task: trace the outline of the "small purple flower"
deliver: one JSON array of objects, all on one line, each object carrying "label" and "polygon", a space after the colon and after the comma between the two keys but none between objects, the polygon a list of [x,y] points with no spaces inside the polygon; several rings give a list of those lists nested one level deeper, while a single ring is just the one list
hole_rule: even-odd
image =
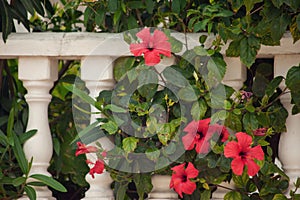
[{"label": "small purple flower", "polygon": [[252,98],[250,97],[254,94],[252,92],[248,92],[243,90],[240,92],[242,96],[241,98],[244,100],[245,98],[246,100],[250,98]]}]

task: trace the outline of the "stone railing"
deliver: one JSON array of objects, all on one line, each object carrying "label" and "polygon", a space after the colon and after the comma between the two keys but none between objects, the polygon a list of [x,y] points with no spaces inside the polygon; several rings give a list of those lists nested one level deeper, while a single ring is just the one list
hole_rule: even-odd
[{"label": "stone railing", "polygon": [[[27,129],[38,129],[37,133],[25,143],[24,148],[25,153],[28,158],[33,157],[33,161],[32,168],[30,173],[38,173],[50,176],[47,170],[52,154],[52,140],[48,122],[48,105],[51,100],[50,90],[58,76],[58,60],[81,60],[81,77],[86,83],[87,88],[90,90],[90,94],[93,98],[102,90],[112,88],[114,84],[112,73],[114,59],[123,56],[130,55],[128,46],[123,40],[121,34],[73,33],[19,33],[17,34],[11,34],[6,44],[0,41],[0,59],[18,59],[19,67],[19,79],[22,80],[27,92],[25,97],[29,107],[29,117]],[[291,184],[294,182],[296,177],[300,176],[300,159],[299,155],[300,149],[300,134],[298,133],[300,129],[300,115],[290,115],[287,120],[287,133],[282,133],[279,146],[279,156],[284,170],[291,179]],[[281,46],[262,46],[259,52],[258,57],[274,59],[274,76],[281,75],[285,76],[289,68],[294,65],[298,65],[300,61],[300,42],[293,44],[293,40],[288,34],[281,41]],[[87,176],[87,180],[90,185],[90,189],[86,193],[85,199],[114,199],[110,186],[112,181],[108,173],[104,173],[93,179]],[[246,78],[246,70],[238,58],[230,58],[226,57],[227,67],[224,82],[237,90],[242,86]],[[168,183],[164,188],[163,183],[168,181],[163,177],[159,177],[153,180],[154,188],[153,192],[149,196],[150,199],[176,199],[177,195],[168,188]],[[38,199],[53,199],[52,194],[45,186],[37,188]],[[197,44],[199,35],[193,34],[189,34],[187,39],[189,48]],[[288,95],[284,95],[281,100],[288,111],[291,112],[291,99]],[[223,194],[221,190],[214,193],[214,199],[223,199]],[[183,34],[178,34],[174,36],[181,41],[185,41]],[[95,116],[91,116],[91,121],[95,120]],[[105,147],[106,141],[100,141]]]}]

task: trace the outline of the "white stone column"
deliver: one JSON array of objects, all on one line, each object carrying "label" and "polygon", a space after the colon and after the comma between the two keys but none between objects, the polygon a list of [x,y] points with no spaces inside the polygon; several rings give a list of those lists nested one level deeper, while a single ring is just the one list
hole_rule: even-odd
[{"label": "white stone column", "polygon": [[[290,94],[285,94],[280,99],[282,103],[289,113],[289,115],[286,122],[287,132],[281,133],[279,144],[279,159],[285,172],[290,178],[290,189],[294,188],[293,184],[300,175],[300,159],[299,155],[300,149],[300,136],[299,132],[300,128],[300,114],[294,115],[291,114],[292,109],[291,98]],[[300,62],[300,55],[276,55],[274,62],[274,76],[278,76],[280,75],[285,77],[289,69],[293,66],[298,66]],[[282,83],[279,87],[283,88],[286,86]]]},{"label": "white stone column", "polygon": [[178,195],[174,190],[169,187],[171,179],[171,176],[167,175],[153,175],[152,178],[153,189],[149,195],[148,199],[151,200],[178,200]]},{"label": "white stone column", "polygon": [[[90,96],[94,98],[97,97],[102,90],[107,90],[112,89],[114,85],[113,72],[113,59],[107,56],[99,57],[95,57],[91,56],[86,58],[82,60],[81,67],[81,78],[85,81],[86,85],[90,92]],[[113,191],[110,186],[113,181],[110,176],[108,172],[105,172],[101,174],[95,174],[95,178],[93,179],[90,174],[86,174],[86,180],[90,186],[89,190],[85,194],[85,200],[110,200],[114,199]],[[104,149],[109,150],[112,148],[111,143],[109,139],[105,137],[98,139],[98,141]],[[87,154],[87,158],[91,160],[91,161],[95,161],[97,158],[95,154]],[[95,114],[91,114],[91,123],[95,122],[97,115]],[[96,108],[92,106],[91,108],[91,112],[100,112]],[[89,145],[96,145],[93,143]]]},{"label": "white stone column", "polygon": [[[58,65],[57,62],[46,57],[19,57],[19,79],[23,81],[23,86],[27,89],[27,93],[25,96],[29,109],[29,114],[28,119],[27,130],[37,129],[37,133],[24,143],[24,152],[29,162],[33,158],[32,166],[30,170],[30,174],[42,174],[48,176],[52,176],[47,170],[53,151],[52,138],[48,122],[48,105],[51,100],[51,96],[48,91],[53,87],[53,83],[57,78]],[[46,187],[35,187],[37,194],[37,199],[54,199],[50,190]]]},{"label": "white stone column", "polygon": [[[232,57],[225,57],[224,59],[227,65],[227,68],[225,76],[223,80],[223,83],[231,87],[236,91],[237,91],[242,88],[243,84],[246,79],[246,67],[241,63],[240,58]],[[217,187],[219,188],[213,193],[213,199],[217,200],[218,199],[224,199],[225,194],[229,192],[229,190],[221,187]],[[230,183],[224,182],[220,185],[229,188],[235,188],[234,183]]]}]

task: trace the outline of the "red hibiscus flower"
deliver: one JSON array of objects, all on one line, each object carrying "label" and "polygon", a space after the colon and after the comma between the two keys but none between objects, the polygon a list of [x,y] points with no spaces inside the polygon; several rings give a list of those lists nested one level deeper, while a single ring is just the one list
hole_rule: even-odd
[{"label": "red hibiscus flower", "polygon": [[149,66],[153,66],[159,63],[160,61],[160,54],[170,57],[171,55],[171,45],[168,41],[167,42],[168,38],[162,31],[156,30],[154,31],[153,35],[151,35],[150,30],[150,28],[144,28],[144,29],[137,33],[136,36],[143,40],[142,41],[142,42],[138,44],[131,44],[130,46],[130,50],[134,55],[135,56],[140,56],[144,53],[145,63],[145,64]]},{"label": "red hibiscus flower", "polygon": [[210,121],[210,118],[209,118],[201,120],[191,122],[185,127],[184,131],[188,133],[184,136],[182,138],[183,143],[186,150],[192,150],[194,147],[197,153],[208,153],[210,146],[209,140],[213,135],[214,134],[218,134],[220,137],[222,142],[228,141],[227,140],[229,136],[229,133],[225,127],[219,124],[209,125]]},{"label": "red hibiscus flower", "polygon": [[199,171],[194,167],[192,163],[189,162],[185,170],[185,167],[186,163],[181,164],[172,168],[173,173],[171,178],[170,187],[170,188],[174,188],[175,191],[179,194],[182,199],[183,196],[182,192],[183,193],[187,194],[191,194],[195,191],[196,187],[196,183],[191,181],[190,179],[192,178],[196,178],[198,175]]},{"label": "red hibiscus flower", "polygon": [[97,160],[96,163],[94,163],[89,160],[85,161],[89,164],[94,164],[93,168],[90,169],[89,173],[92,177],[93,179],[94,177],[95,172],[96,174],[100,174],[103,173],[105,167],[104,166],[104,162],[101,160]]},{"label": "red hibiscus flower", "polygon": [[92,146],[87,146],[84,144],[80,142],[77,142],[77,145],[78,147],[75,153],[76,157],[77,156],[81,154],[83,154],[97,152],[98,150],[96,147]]},{"label": "red hibiscus flower", "polygon": [[208,131],[210,120],[209,118],[206,119],[197,121],[193,121],[188,124],[185,128],[184,131],[188,133],[186,135],[182,137],[183,144],[185,149],[187,150],[191,150],[195,148],[196,152],[199,153],[207,153],[209,150],[209,145],[210,147],[208,140],[210,137],[207,133]]},{"label": "red hibiscus flower", "polygon": [[224,153],[225,157],[229,158],[233,158],[232,162],[231,163],[231,167],[233,171],[234,174],[238,175],[242,175],[245,166],[247,166],[247,172],[249,176],[254,176],[260,169],[260,168],[254,161],[254,159],[261,160],[265,159],[264,158],[264,153],[260,145],[259,145],[252,148],[251,149],[252,137],[245,133],[241,132],[240,132],[236,134],[236,136],[238,141],[232,141],[227,143],[224,149]]}]

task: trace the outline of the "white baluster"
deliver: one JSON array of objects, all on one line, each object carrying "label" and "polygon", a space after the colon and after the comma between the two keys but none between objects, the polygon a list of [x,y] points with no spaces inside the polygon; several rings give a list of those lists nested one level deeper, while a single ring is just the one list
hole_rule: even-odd
[{"label": "white baluster", "polygon": [[[23,81],[23,86],[27,89],[27,93],[25,96],[29,108],[29,112],[27,130],[37,129],[37,133],[31,138],[24,143],[24,151],[26,156],[29,161],[33,158],[32,166],[30,170],[30,174],[42,174],[48,176],[52,175],[47,171],[53,150],[52,139],[48,122],[48,105],[51,100],[51,96],[48,91],[53,87],[53,83],[57,78],[58,63],[55,61],[45,57],[21,57],[19,60],[19,79]],[[37,199],[54,199],[50,190],[46,187],[35,187],[37,194]]]},{"label": "white baluster", "polygon": [[[294,115],[291,114],[292,109],[291,98],[290,94],[286,94],[281,97],[282,103],[289,113],[289,115],[286,122],[287,132],[281,133],[279,144],[279,158],[282,164],[282,166],[285,172],[290,178],[290,189],[293,189],[294,187],[293,183],[296,181],[297,177],[300,177],[300,156],[299,158],[300,146],[299,144],[300,140],[300,136],[299,132],[300,128],[300,114]],[[274,66],[275,67],[274,72],[275,76],[281,75],[285,77],[290,67],[294,66],[298,66],[300,62],[300,58],[299,55],[275,55]],[[285,87],[282,83],[281,88]]]},{"label": "white baluster", "polygon": [[171,179],[171,176],[167,175],[153,175],[152,178],[153,189],[149,195],[148,199],[151,200],[178,200],[178,195],[174,190],[169,187]]},{"label": "white baluster", "polygon": [[[226,73],[224,78],[223,83],[233,88],[237,91],[241,88],[242,88],[243,84],[246,79],[246,69],[241,62],[239,58],[227,57],[225,57],[225,61],[227,65]],[[221,187],[217,187],[219,188],[213,193],[213,199],[217,200],[218,199],[224,199],[225,194],[230,191],[227,189],[225,189]],[[226,187],[227,188],[235,188],[234,183],[230,183],[224,182],[219,185]]]},{"label": "white baluster", "polygon": [[[98,96],[100,91],[104,90],[113,89],[114,83],[112,72],[113,68],[112,64],[113,60],[111,57],[88,57],[82,60],[81,69],[81,78],[85,81],[86,85],[90,92],[90,96],[94,98]],[[108,172],[105,172],[101,174],[95,174],[95,178],[93,179],[90,174],[86,174],[86,180],[90,186],[89,190],[85,194],[85,200],[110,200],[114,199],[113,191],[110,186],[113,181],[110,176]],[[111,142],[108,138],[104,137],[98,140],[104,149],[109,150],[112,148]],[[87,158],[94,162],[97,158],[95,154],[87,154]],[[96,114],[91,114],[91,124],[96,120],[97,116]],[[97,112],[96,108],[92,106],[91,109],[92,112]],[[89,145],[95,145],[94,141],[93,143]]]}]

